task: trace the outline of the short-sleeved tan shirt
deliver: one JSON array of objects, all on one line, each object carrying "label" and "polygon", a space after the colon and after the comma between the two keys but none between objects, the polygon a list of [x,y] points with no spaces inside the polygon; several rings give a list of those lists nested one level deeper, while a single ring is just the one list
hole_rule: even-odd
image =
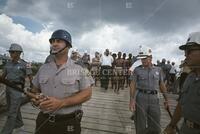
[{"label": "short-sleeved tan shirt", "polygon": [[[67,62],[63,66],[58,69],[54,61],[53,61],[42,66],[41,67],[33,80],[33,84],[36,88],[40,89],[42,93],[46,96],[51,96],[56,97],[61,99],[64,98],[71,96],[91,86],[94,82],[88,70],[84,68],[77,64],[69,58],[68,58]],[[55,112],[57,114],[67,114],[75,111],[81,109],[81,104],[73,106],[64,108],[63,108]]]}]

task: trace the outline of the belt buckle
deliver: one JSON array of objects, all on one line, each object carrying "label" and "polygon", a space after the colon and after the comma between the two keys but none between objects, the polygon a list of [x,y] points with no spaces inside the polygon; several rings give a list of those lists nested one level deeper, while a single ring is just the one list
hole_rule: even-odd
[{"label": "belt buckle", "polygon": [[49,114],[49,122],[54,123],[55,121],[55,116],[57,116],[53,114]]},{"label": "belt buckle", "polygon": [[189,128],[194,128],[194,123],[190,121],[187,120],[186,123]]}]

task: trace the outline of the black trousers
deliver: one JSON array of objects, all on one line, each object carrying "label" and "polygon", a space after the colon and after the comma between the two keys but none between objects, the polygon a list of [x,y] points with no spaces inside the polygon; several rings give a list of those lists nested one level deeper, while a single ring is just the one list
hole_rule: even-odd
[{"label": "black trousers", "polygon": [[54,121],[56,122],[51,122],[50,123],[49,118],[48,118],[43,115],[44,114],[40,112],[38,115],[37,119],[36,120],[36,127],[35,134],[80,134],[81,132],[81,124],[80,126],[81,118],[82,116],[78,118],[69,118],[67,119],[63,118],[62,120]]},{"label": "black trousers", "polygon": [[110,66],[101,66],[100,76],[101,82],[101,87],[107,89],[108,89],[110,74],[111,76],[111,71],[112,71]]}]

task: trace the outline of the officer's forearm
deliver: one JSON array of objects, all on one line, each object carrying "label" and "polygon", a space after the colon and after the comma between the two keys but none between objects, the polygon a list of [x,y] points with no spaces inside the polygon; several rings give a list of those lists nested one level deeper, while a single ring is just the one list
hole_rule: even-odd
[{"label": "officer's forearm", "polygon": [[168,102],[167,93],[167,89],[164,83],[162,81],[160,84],[160,90],[163,95],[163,96],[166,102],[167,100]]},{"label": "officer's forearm", "polygon": [[135,99],[136,87],[135,82],[133,81],[131,81],[130,86],[130,100]]},{"label": "officer's forearm", "polygon": [[90,99],[92,94],[92,90],[91,87],[86,88],[88,89],[83,90],[80,92],[74,95],[63,99],[62,102],[62,106],[60,107],[66,107],[74,105],[80,104]]},{"label": "officer's forearm", "polygon": [[163,96],[166,102],[167,101],[168,101],[167,93],[166,92],[162,92]]},{"label": "officer's forearm", "polygon": [[169,125],[174,128],[175,128],[177,123],[178,123],[181,118],[181,107],[179,103],[178,101],[178,103],[175,110],[170,123]]},{"label": "officer's forearm", "polygon": [[33,86],[32,81],[33,78],[32,75],[28,75],[29,80],[30,84],[30,88],[31,87]]}]

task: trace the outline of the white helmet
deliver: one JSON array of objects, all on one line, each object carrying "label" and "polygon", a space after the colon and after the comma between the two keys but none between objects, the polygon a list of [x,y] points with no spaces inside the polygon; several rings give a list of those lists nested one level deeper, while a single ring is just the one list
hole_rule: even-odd
[{"label": "white helmet", "polygon": [[199,46],[200,48],[200,32],[194,32],[190,34],[189,35],[189,36],[187,40],[186,44],[180,46],[179,49],[184,50],[185,50],[190,47],[193,46]]},{"label": "white helmet", "polygon": [[137,56],[138,60],[139,59],[147,58],[148,56],[152,56],[152,52],[151,48],[144,46],[139,46],[139,52]]}]

